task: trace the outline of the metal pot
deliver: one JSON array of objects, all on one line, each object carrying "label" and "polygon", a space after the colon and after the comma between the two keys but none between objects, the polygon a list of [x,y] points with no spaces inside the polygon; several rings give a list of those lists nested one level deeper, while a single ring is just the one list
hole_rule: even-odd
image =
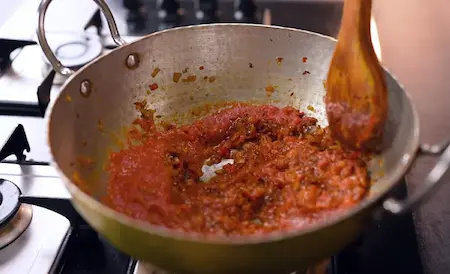
[{"label": "metal pot", "polygon": [[[138,259],[150,262],[161,268],[179,273],[279,273],[303,270],[312,264],[339,251],[359,234],[378,209],[398,214],[408,210],[421,201],[437,184],[450,163],[450,149],[445,146],[424,146],[419,150],[419,125],[417,113],[409,97],[393,77],[386,71],[389,94],[389,112],[385,130],[385,147],[383,153],[370,166],[373,177],[383,171],[371,188],[370,194],[358,206],[334,219],[294,233],[281,233],[262,236],[206,239],[186,233],[176,232],[132,219],[109,208],[99,201],[105,192],[107,175],[103,168],[109,150],[118,148],[116,144],[123,128],[128,126],[139,115],[132,104],[145,98],[152,109],[164,117],[172,117],[202,104],[224,101],[247,101],[285,106],[290,105],[303,110],[310,104],[316,111],[308,114],[316,116],[322,125],[327,125],[323,99],[325,93],[324,86],[330,59],[335,46],[335,39],[310,32],[288,28],[245,24],[216,24],[185,27],[154,33],[128,45],[120,36],[110,10],[103,0],[95,0],[106,17],[113,38],[119,47],[106,55],[98,58],[75,73],[61,64],[50,50],[45,37],[44,28],[45,13],[52,0],[43,0],[40,6],[38,36],[41,47],[55,70],[59,73],[70,77],[63,87],[57,99],[52,103],[49,117],[49,142],[55,165],[60,171],[72,196],[73,205],[88,223],[119,249]],[[424,186],[405,201],[399,201],[388,197],[390,191],[405,174],[416,156],[417,151],[438,154],[444,151],[438,163],[425,180]],[[196,75],[196,82],[173,82],[173,73],[187,69],[189,75]],[[74,165],[75,159],[80,155],[92,157],[96,162],[94,167]],[[277,88],[270,98],[263,88],[269,84]],[[148,84],[158,83],[159,89],[147,95]],[[89,183],[80,185],[73,172],[77,172]],[[179,121],[188,122],[197,118],[192,114]],[[205,81],[203,76],[214,76],[216,81]],[[155,68],[161,69],[156,77],[150,76]],[[304,63],[302,56],[309,59]]]}]

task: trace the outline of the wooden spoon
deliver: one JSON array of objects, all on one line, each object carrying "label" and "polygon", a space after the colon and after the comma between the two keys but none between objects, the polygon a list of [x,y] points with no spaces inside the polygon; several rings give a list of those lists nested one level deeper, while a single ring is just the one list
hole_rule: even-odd
[{"label": "wooden spoon", "polygon": [[388,104],[387,97],[387,90],[383,70],[380,65],[372,45],[370,33],[370,24],[372,0],[344,0],[344,10],[337,45],[330,65],[326,87],[327,91],[325,96],[326,110],[330,128],[334,137],[350,148],[372,151],[378,150],[381,144],[384,124],[387,117]]}]

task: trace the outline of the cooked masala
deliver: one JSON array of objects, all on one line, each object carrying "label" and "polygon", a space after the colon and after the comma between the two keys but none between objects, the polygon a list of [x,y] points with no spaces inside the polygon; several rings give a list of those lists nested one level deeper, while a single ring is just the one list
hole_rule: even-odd
[{"label": "cooked masala", "polygon": [[[355,206],[368,194],[370,183],[365,159],[366,155],[342,147],[332,138],[328,129],[319,127],[315,118],[306,116],[303,112],[291,107],[281,108],[269,105],[236,104],[228,108],[217,111],[188,125],[159,129],[148,111],[134,122],[134,128],[128,132],[129,146],[117,152],[110,153],[107,168],[109,175],[106,203],[112,208],[133,218],[169,228],[205,234],[238,235],[251,235],[283,230],[299,230],[317,221]],[[142,111],[145,104],[135,104]]]}]

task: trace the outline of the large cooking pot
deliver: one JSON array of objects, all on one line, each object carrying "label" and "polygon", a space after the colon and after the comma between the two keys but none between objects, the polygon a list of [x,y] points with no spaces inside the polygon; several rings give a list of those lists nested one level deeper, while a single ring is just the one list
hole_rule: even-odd
[{"label": "large cooking pot", "polygon": [[[316,110],[312,115],[318,118],[322,126],[327,124],[324,108],[324,82],[336,41],[329,37],[297,29],[247,24],[217,24],[183,27],[151,34],[129,45],[120,37],[110,10],[103,0],[95,0],[106,17],[113,39],[119,47],[75,72],[65,67],[55,58],[45,38],[44,27],[45,12],[52,0],[43,0],[40,6],[38,36],[41,47],[56,72],[69,77],[56,100],[52,103],[49,117],[49,142],[55,165],[61,173],[72,196],[73,205],[92,227],[109,240],[114,246],[136,258],[177,273],[284,273],[304,268],[339,251],[359,234],[378,209],[395,214],[405,212],[421,201],[436,186],[449,165],[450,151],[446,146],[424,146],[419,150],[419,125],[417,113],[409,97],[393,77],[386,72],[389,94],[389,111],[385,131],[384,152],[369,166],[375,181],[368,196],[356,207],[333,219],[301,231],[249,237],[203,239],[199,236],[170,230],[132,219],[109,208],[99,201],[105,193],[107,175],[103,168],[109,150],[118,149],[117,139],[138,115],[133,103],[146,98],[150,107],[164,117],[174,117],[202,104],[227,101],[247,101],[285,106],[289,105],[304,110],[310,105]],[[389,192],[406,173],[418,151],[436,154],[443,153],[441,159],[425,180],[424,186],[404,202],[389,198]],[[186,69],[197,78],[194,82],[173,82],[173,73]],[[73,164],[80,155],[96,159],[95,168]],[[264,88],[269,84],[277,88],[270,98]],[[155,92],[147,93],[148,85],[156,82],[159,87]],[[178,122],[189,122],[196,118],[194,114],[185,116]],[[75,171],[88,183],[80,185]],[[214,76],[216,81],[205,81],[203,76]],[[160,71],[154,78],[150,75],[158,67]],[[277,57],[283,57],[282,62],[277,62]],[[305,64],[302,57],[309,58]]]}]

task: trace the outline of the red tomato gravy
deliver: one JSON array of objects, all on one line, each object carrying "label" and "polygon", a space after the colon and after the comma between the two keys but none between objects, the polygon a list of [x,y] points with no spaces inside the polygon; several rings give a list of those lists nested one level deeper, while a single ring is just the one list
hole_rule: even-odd
[{"label": "red tomato gravy", "polygon": [[[214,113],[189,125],[158,130],[153,119],[153,112],[145,109],[145,103],[136,103],[143,116],[133,123],[138,126],[128,133],[130,145],[122,150],[110,154],[108,167],[109,179],[106,202],[112,208],[129,216],[152,224],[185,231],[206,234],[238,235],[261,234],[282,230],[298,230],[331,214],[354,207],[368,193],[370,184],[364,156],[357,152],[344,149],[332,139],[328,129],[316,126],[317,120],[292,107],[279,108],[274,106],[238,104]],[[202,181],[202,166],[206,163],[210,165],[219,163],[223,159],[232,159],[233,163],[226,165],[207,181]],[[139,140],[141,144],[131,146],[132,140]]]}]

